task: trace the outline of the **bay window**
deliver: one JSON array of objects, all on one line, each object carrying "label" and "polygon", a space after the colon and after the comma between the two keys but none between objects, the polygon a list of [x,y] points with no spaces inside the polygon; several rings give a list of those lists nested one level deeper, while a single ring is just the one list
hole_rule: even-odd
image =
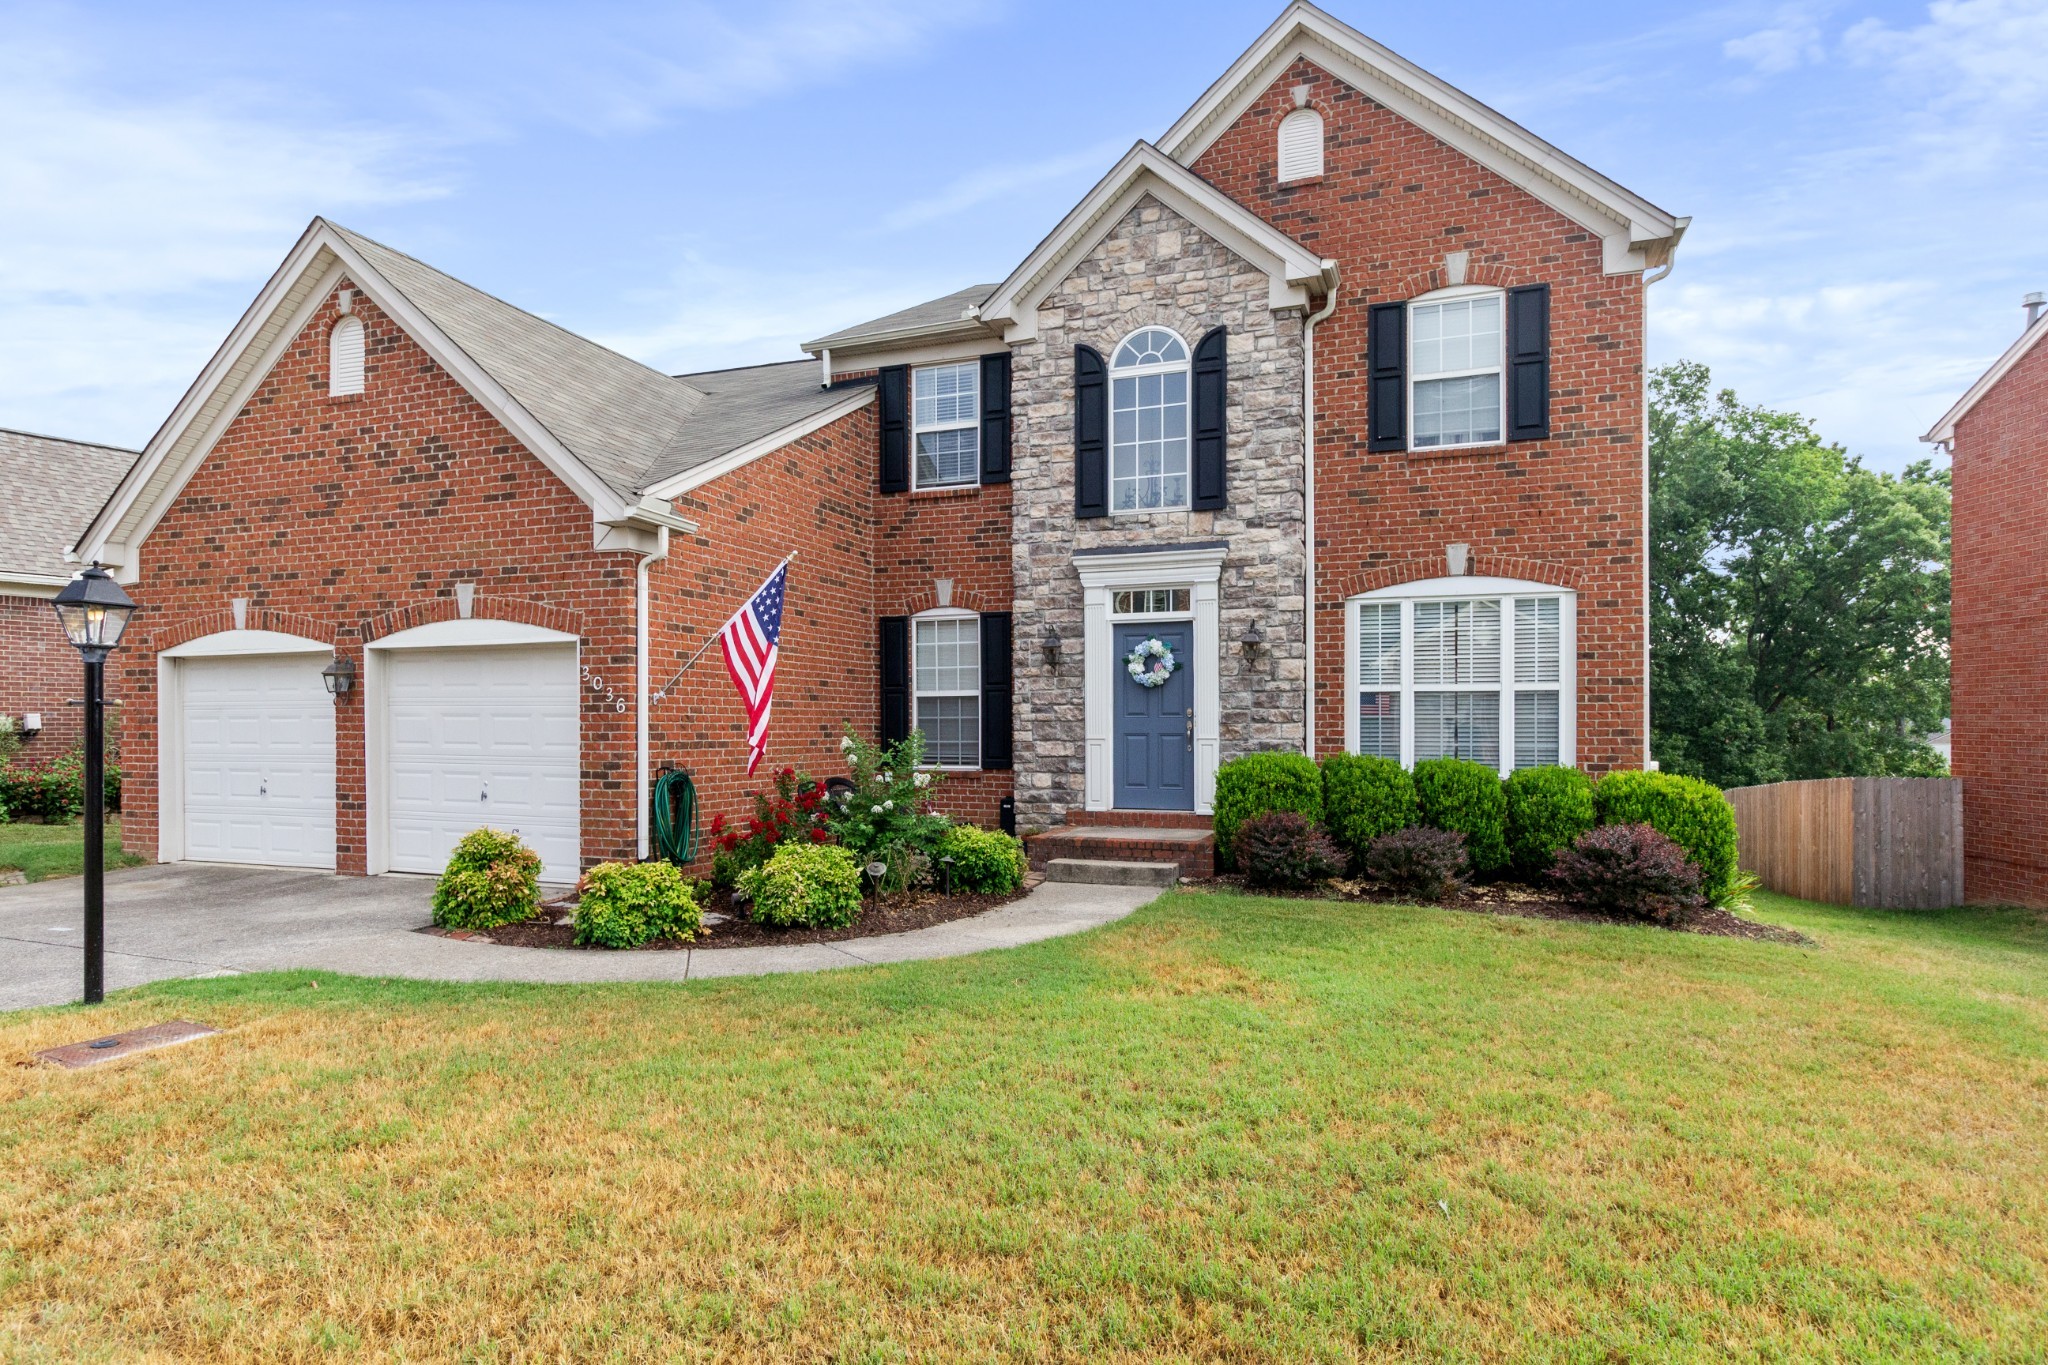
[{"label": "bay window", "polygon": [[1519,768],[1575,761],[1574,594],[1566,590],[1514,580],[1465,577],[1434,580],[1368,593],[1352,600],[1347,613],[1347,747],[1353,752],[1391,758],[1410,766],[1421,760],[1450,757],[1482,763],[1505,774]]}]

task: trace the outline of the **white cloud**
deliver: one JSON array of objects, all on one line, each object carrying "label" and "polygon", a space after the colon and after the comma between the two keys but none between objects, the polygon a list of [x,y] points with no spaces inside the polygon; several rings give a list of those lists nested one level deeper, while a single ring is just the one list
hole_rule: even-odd
[{"label": "white cloud", "polygon": [[1852,26],[1843,36],[1843,50],[1855,63],[1880,68],[1906,88],[1922,92],[1935,107],[1980,109],[2006,115],[2026,113],[2048,106],[2048,0],[1936,0],[1928,9],[1927,23],[1900,29],[1873,18]]},{"label": "white cloud", "polygon": [[931,195],[905,205],[884,217],[882,226],[894,230],[923,225],[986,203],[1089,171],[1098,176],[1107,171],[1125,148],[1121,143],[1105,143],[1085,150],[1029,163],[991,167],[962,176]]},{"label": "white cloud", "polygon": [[1780,10],[1771,26],[1723,42],[1723,54],[1729,58],[1748,63],[1760,74],[1777,74],[1825,60],[1826,53],[1818,14],[1806,7],[1793,6]]}]

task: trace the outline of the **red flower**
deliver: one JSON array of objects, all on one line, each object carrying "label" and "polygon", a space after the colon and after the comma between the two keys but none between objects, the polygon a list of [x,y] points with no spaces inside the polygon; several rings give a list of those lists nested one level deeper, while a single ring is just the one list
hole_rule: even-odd
[{"label": "red flower", "polygon": [[813,843],[822,844],[828,842],[831,836],[825,828],[813,828],[810,832],[810,836]]},{"label": "red flower", "polygon": [[723,833],[726,819],[724,813],[715,815],[710,828],[710,832],[713,837],[717,837]]}]

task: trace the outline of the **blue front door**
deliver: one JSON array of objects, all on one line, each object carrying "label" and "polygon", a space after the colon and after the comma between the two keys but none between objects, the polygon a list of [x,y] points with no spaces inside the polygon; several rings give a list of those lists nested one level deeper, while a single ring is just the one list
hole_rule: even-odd
[{"label": "blue front door", "polygon": [[[1188,622],[1119,626],[1114,631],[1114,732],[1115,806],[1120,809],[1153,810],[1193,810],[1192,631]],[[1124,661],[1139,644],[1154,637],[1171,649],[1176,666],[1164,685],[1145,687],[1131,677]]]}]

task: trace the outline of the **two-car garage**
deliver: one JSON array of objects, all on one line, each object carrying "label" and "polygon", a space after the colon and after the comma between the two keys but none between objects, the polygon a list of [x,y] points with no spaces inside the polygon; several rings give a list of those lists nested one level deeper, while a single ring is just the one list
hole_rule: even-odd
[{"label": "two-car garage", "polygon": [[[365,865],[369,871],[438,873],[459,837],[484,825],[515,831],[542,856],[545,881],[574,881],[580,864],[578,655],[576,637],[510,622],[457,620],[423,626],[374,641],[366,651],[359,696],[336,702],[321,675],[334,656],[328,644],[274,632],[237,630],[206,637],[160,655],[161,856],[166,859],[335,868],[337,771],[363,773]],[[337,707],[362,707],[362,725],[336,725]],[[361,762],[345,751],[361,743]]]}]

